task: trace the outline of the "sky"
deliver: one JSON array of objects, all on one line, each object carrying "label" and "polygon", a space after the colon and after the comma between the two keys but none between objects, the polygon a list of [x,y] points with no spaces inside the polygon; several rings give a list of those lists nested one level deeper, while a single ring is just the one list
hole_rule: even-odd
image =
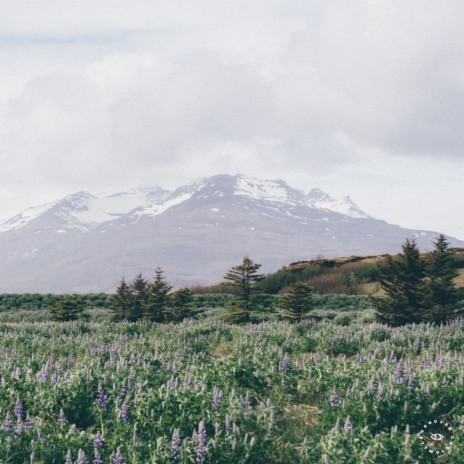
[{"label": "sky", "polygon": [[405,227],[427,229],[464,239],[464,27],[464,3],[459,0],[440,2],[429,0],[78,0],[1,0],[0,9],[0,218],[5,219],[28,207],[52,201],[77,191],[123,190],[144,185],[174,188],[201,176],[241,173],[267,179],[283,178],[290,186],[306,191],[317,187],[336,197],[347,195],[368,214]]}]

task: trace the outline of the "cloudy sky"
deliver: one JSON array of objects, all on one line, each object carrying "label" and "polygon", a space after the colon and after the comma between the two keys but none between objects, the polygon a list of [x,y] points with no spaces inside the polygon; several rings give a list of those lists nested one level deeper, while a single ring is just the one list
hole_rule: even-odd
[{"label": "cloudy sky", "polygon": [[464,239],[464,27],[464,3],[460,0],[441,2],[429,0],[86,0],[1,0],[0,11],[0,218],[7,218],[28,206],[50,201],[79,190],[95,191],[153,185],[172,188],[195,178],[221,173],[240,173],[267,178],[282,178],[293,186],[307,191],[316,186],[335,196],[350,195],[358,205],[372,215],[403,226],[430,229]]}]

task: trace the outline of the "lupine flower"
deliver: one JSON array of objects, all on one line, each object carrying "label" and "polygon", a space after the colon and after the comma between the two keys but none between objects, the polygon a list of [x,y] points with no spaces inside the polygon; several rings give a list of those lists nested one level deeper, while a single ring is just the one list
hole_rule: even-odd
[{"label": "lupine flower", "polygon": [[213,400],[211,404],[212,408],[215,409],[219,409],[221,406],[222,394],[222,390],[216,387],[215,386],[213,393]]},{"label": "lupine flower", "polygon": [[84,451],[81,449],[79,449],[78,454],[77,460],[78,464],[89,464],[89,462],[86,456]]},{"label": "lupine flower", "polygon": [[173,461],[179,461],[180,459],[180,449],[181,441],[179,429],[177,429],[179,428],[175,429],[172,436],[171,447],[171,457]]},{"label": "lupine flower", "polygon": [[340,400],[339,396],[336,392],[336,390],[334,386],[333,391],[330,399],[330,403],[331,407],[338,407],[339,405]]},{"label": "lupine flower", "polygon": [[[231,431],[232,429],[232,427],[230,423],[230,419],[228,415],[226,415],[225,422],[225,428],[227,431]],[[464,419],[464,416],[463,417]]]},{"label": "lupine flower", "polygon": [[248,390],[247,390],[245,398],[245,405],[247,408],[251,408],[251,398]]},{"label": "lupine flower", "polygon": [[128,401],[127,396],[123,404],[121,414],[121,419],[123,424],[129,424],[130,422],[130,405]]},{"label": "lupine flower", "polygon": [[279,372],[287,372],[289,369],[289,360],[286,354],[284,358],[281,362],[279,366]]},{"label": "lupine flower", "polygon": [[354,435],[354,430],[350,420],[350,416],[347,416],[347,417],[344,424],[344,430],[348,432],[352,435]]},{"label": "lupine flower", "polygon": [[206,429],[204,425],[204,421],[203,420],[199,423],[198,434],[198,440],[199,444],[197,449],[196,452],[196,464],[202,464],[205,462],[206,456],[206,441],[207,437],[206,433]]},{"label": "lupine flower", "polygon": [[67,454],[65,462],[65,464],[73,464],[73,461],[71,451],[69,448]]},{"label": "lupine flower", "polygon": [[24,425],[20,417],[19,417],[17,421],[17,425],[15,431],[16,434],[21,434],[24,430]]},{"label": "lupine flower", "polygon": [[107,408],[108,403],[108,399],[102,388],[101,384],[99,384],[98,387],[97,396],[95,401],[99,408],[103,410]]},{"label": "lupine flower", "polygon": [[21,418],[22,418],[24,412],[22,403],[18,395],[17,400],[14,409],[14,413],[18,419]]},{"label": "lupine flower", "polygon": [[101,455],[99,453],[97,449],[95,449],[95,459],[93,460],[93,464],[104,464],[104,461],[101,459]]},{"label": "lupine flower", "polygon": [[32,430],[34,426],[34,422],[31,418],[28,412],[26,416],[26,422],[25,420],[24,426],[25,430],[29,430],[28,431]]},{"label": "lupine flower", "polygon": [[100,431],[98,431],[97,436],[94,441],[93,444],[94,448],[96,449],[104,447],[105,441]]},{"label": "lupine flower", "polygon": [[113,464],[124,464],[124,461],[120,451],[120,446],[119,448],[118,446],[117,451],[113,459]]},{"label": "lupine flower", "polygon": [[374,378],[371,379],[371,383],[370,387],[371,391],[375,392],[377,390],[378,386],[378,385]]},{"label": "lupine flower", "polygon": [[8,412],[5,419],[5,420],[2,424],[2,429],[7,430],[9,433],[12,429],[12,423],[10,418],[10,414]]},{"label": "lupine flower", "polygon": [[408,381],[408,388],[411,392],[414,391],[415,388],[414,383],[412,379],[412,377],[411,375]]},{"label": "lupine flower", "polygon": [[63,411],[63,409],[60,409],[60,411],[58,421],[61,425],[65,425],[68,422],[66,417]]}]

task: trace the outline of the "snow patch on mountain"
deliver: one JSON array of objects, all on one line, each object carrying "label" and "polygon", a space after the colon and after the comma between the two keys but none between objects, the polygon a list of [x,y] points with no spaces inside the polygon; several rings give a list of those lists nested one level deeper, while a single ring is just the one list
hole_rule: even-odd
[{"label": "snow patch on mountain", "polygon": [[5,232],[9,230],[17,229],[21,228],[25,226],[32,221],[39,217],[54,206],[57,202],[52,202],[40,206],[34,207],[29,208],[17,215],[7,220],[0,223],[0,232]]}]

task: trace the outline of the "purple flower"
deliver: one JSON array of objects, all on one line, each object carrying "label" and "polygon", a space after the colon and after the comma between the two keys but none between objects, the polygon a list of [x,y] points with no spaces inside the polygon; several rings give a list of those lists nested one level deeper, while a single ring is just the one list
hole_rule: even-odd
[{"label": "purple flower", "polygon": [[408,389],[412,392],[413,392],[415,388],[414,383],[412,379],[412,376],[411,376],[408,381]]},{"label": "purple flower", "polygon": [[12,423],[10,418],[10,414],[8,412],[5,419],[5,420],[2,424],[2,429],[7,430],[9,433],[12,429]]},{"label": "purple flower", "polygon": [[65,462],[65,464],[73,464],[73,461],[71,451],[69,448],[67,454]]},{"label": "purple flower", "polygon": [[232,426],[230,422],[230,419],[228,415],[226,415],[225,422],[225,428],[227,431],[231,431],[232,430]]},{"label": "purple flower", "polygon": [[86,456],[84,451],[81,449],[80,448],[78,452],[77,463],[80,464],[89,464],[89,462]]},{"label": "purple flower", "polygon": [[14,413],[18,419],[21,418],[22,418],[24,412],[22,403],[18,395],[17,400],[17,401],[14,408]]},{"label": "purple flower", "polygon": [[330,403],[331,407],[337,407],[339,406],[339,402],[340,400],[339,396],[336,392],[336,390],[334,386],[333,391],[330,399]]},{"label": "purple flower", "polygon": [[31,418],[28,412],[26,416],[26,422],[25,420],[24,426],[25,430],[29,430],[28,431],[32,430],[34,426],[34,422]]},{"label": "purple flower", "polygon": [[116,454],[113,459],[113,464],[124,464],[124,461],[120,451],[120,449],[118,446]]},{"label": "purple flower", "polygon": [[61,425],[65,425],[68,422],[66,417],[63,411],[63,409],[60,409],[60,411],[58,421]]},{"label": "purple flower", "polygon": [[101,459],[101,455],[99,453],[97,449],[95,449],[95,459],[93,460],[93,464],[104,464],[104,461]]},{"label": "purple flower", "polygon": [[179,429],[175,429],[172,436],[171,449],[172,456],[171,454],[171,456],[173,461],[179,461],[180,459],[180,448],[181,442]]},{"label": "purple flower", "polygon": [[222,390],[216,387],[215,386],[213,393],[213,400],[211,404],[212,408],[215,409],[219,409],[221,406],[222,394]]},{"label": "purple flower", "polygon": [[372,378],[371,381],[371,386],[370,384],[371,391],[375,392],[377,390],[378,386],[378,385],[374,378]]},{"label": "purple flower", "polygon": [[24,425],[20,417],[17,420],[17,426],[15,430],[16,435],[17,434],[21,434],[24,430]]},{"label": "purple flower", "polygon": [[128,400],[127,396],[123,404],[121,414],[121,419],[123,424],[129,424],[130,422],[130,405],[128,401]]},{"label": "purple flower", "polygon": [[279,372],[287,372],[289,369],[289,360],[286,354],[284,358],[281,362],[279,366]]},{"label": "purple flower", "polygon": [[202,464],[205,462],[206,456],[206,442],[207,438],[205,425],[203,420],[199,423],[198,434],[198,440],[199,444],[196,453],[196,464]]},{"label": "purple flower", "polygon": [[103,410],[106,410],[108,403],[108,399],[102,388],[101,384],[99,383],[98,387],[97,396],[95,401],[98,407]]},{"label": "purple flower", "polygon": [[100,431],[98,431],[97,436],[94,441],[93,444],[94,448],[96,449],[104,447],[105,441]]}]

